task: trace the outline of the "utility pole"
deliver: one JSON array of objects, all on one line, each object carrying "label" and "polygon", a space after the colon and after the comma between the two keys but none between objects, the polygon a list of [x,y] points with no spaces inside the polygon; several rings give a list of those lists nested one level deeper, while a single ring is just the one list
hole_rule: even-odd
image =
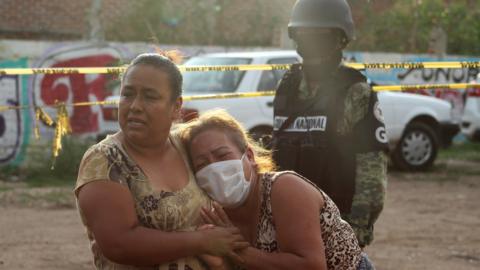
[{"label": "utility pole", "polygon": [[88,30],[89,32],[87,38],[90,41],[100,43],[98,42],[102,42],[105,40],[103,28],[101,20],[102,0],[92,0],[90,10],[88,14],[88,24],[89,28]]},{"label": "utility pole", "polygon": [[410,44],[410,49],[409,47],[410,52],[415,52],[417,48],[417,33],[419,14],[418,9],[421,4],[421,0],[413,0],[413,15],[414,17],[413,28],[412,28],[409,42]]}]

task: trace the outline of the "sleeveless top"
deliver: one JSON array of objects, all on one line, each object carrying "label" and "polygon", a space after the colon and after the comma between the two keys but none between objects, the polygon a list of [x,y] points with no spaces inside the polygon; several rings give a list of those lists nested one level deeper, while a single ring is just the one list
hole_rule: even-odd
[{"label": "sleeveless top", "polygon": [[[154,191],[147,177],[125,150],[118,138],[118,133],[109,137],[88,149],[82,159],[75,189],[75,195],[78,196],[78,191],[83,186],[94,181],[113,181],[127,187],[130,191],[135,203],[135,210],[139,221],[142,226],[168,232],[179,231],[193,231],[197,226],[202,224],[200,213],[201,206],[210,206],[210,199],[197,185],[188,161],[186,152],[176,135],[171,134],[169,138],[185,162],[189,177],[189,183],[182,189],[174,192]],[[86,229],[94,259],[94,263],[97,269],[136,269],[202,270],[207,268],[195,257],[185,258],[172,262],[150,267],[140,267],[117,264],[107,259],[100,250],[93,234],[86,226],[85,219],[78,205],[78,197],[77,198],[77,207],[83,223]]]},{"label": "sleeveless top", "polygon": [[276,233],[271,204],[271,194],[272,186],[278,177],[284,174],[293,174],[301,178],[314,186],[321,194],[324,200],[324,205],[319,213],[321,233],[325,248],[326,263],[329,270],[335,269],[342,270],[356,270],[362,257],[360,248],[353,230],[348,223],[341,219],[340,213],[337,207],[331,199],[320,189],[314,184],[302,176],[292,171],[284,171],[282,172],[276,172],[266,173],[262,176],[261,199],[261,210],[256,239],[254,245],[258,249],[268,252],[274,252],[278,251],[278,244],[276,238]]}]

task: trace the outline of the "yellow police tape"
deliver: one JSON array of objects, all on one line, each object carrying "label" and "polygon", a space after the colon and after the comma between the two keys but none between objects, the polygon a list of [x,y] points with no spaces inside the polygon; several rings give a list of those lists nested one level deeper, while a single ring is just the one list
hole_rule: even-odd
[{"label": "yellow police tape", "polygon": [[[443,90],[448,89],[462,89],[480,87],[480,83],[459,83],[455,84],[435,84],[413,85],[385,85],[373,86],[372,89],[377,92],[388,91],[414,91],[418,90],[439,89]],[[235,93],[203,95],[193,96],[184,96],[183,99],[185,101],[198,100],[215,99],[238,98],[248,98],[266,96],[271,96],[275,95],[275,90],[265,90],[267,91],[255,92]]]},{"label": "yellow police tape", "polygon": [[218,99],[239,98],[248,98],[266,96],[272,96],[276,93],[275,92],[274,90],[269,90],[265,91],[256,92],[234,93],[214,94],[204,95],[188,96],[184,96],[183,99],[185,101],[199,100],[214,99]]},{"label": "yellow police tape", "polygon": [[410,90],[414,91],[417,90],[438,89],[442,90],[447,89],[457,89],[476,88],[480,87],[480,83],[457,83],[453,84],[433,84],[411,85],[385,85],[373,86],[372,88],[373,90],[378,92],[385,91],[406,91]]},{"label": "yellow police tape", "polygon": [[[451,61],[446,61],[444,62],[409,62],[387,63],[347,63],[344,65],[357,69],[423,69],[446,68],[456,69],[467,68],[480,68],[480,61],[459,61],[455,62]],[[125,71],[126,66],[120,67],[79,67],[57,68],[4,68],[0,69],[0,75],[24,75],[47,74],[119,74]],[[198,72],[221,71],[238,71],[261,70],[288,70],[291,66],[291,64],[264,64],[260,65],[217,65],[195,66],[188,66],[182,65],[178,66],[181,72]]]},{"label": "yellow police tape", "polygon": [[451,69],[474,68],[480,68],[480,61],[456,61],[458,62],[450,61],[442,61],[440,62],[410,62],[388,63],[347,63],[346,65],[356,69],[423,69],[446,68]]},{"label": "yellow police tape", "polygon": [[[26,105],[16,106],[10,106],[12,105],[6,106],[1,106],[0,104],[0,112],[11,110],[30,109],[35,108],[52,108],[57,107],[57,105],[53,105],[33,106]],[[115,105],[119,103],[115,101],[96,101],[94,102],[81,102],[68,104],[64,104],[64,106],[68,107],[83,106],[104,105]]]},{"label": "yellow police tape", "polygon": [[[381,85],[373,86],[372,89],[377,92],[386,91],[414,91],[418,90],[441,89],[439,90],[453,89],[480,88],[480,83],[457,83],[455,84],[434,84],[412,85]],[[216,99],[241,98],[248,98],[266,96],[273,96],[276,92],[273,90],[264,90],[266,91],[238,93],[230,93],[214,94],[190,96],[183,96],[184,101]],[[73,106],[82,106],[105,105],[115,105],[119,103],[116,101],[96,101],[94,102],[81,102],[64,105],[68,107]],[[18,106],[12,106],[0,106],[0,112],[11,110],[27,109],[34,108],[33,106],[24,105]],[[46,105],[44,106],[36,106],[35,108],[55,107],[58,105]]]}]

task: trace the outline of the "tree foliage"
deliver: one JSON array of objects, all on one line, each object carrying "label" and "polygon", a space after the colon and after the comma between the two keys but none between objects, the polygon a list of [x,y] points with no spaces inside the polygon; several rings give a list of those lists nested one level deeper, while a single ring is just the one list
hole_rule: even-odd
[{"label": "tree foliage", "polygon": [[[280,29],[286,30],[291,8],[295,0],[194,0],[137,0],[129,13],[113,24],[107,31],[107,39],[123,41],[153,41],[164,44],[243,46],[274,46]],[[435,26],[441,26],[448,36],[447,54],[480,54],[480,4],[477,0],[348,0],[352,7],[357,29],[357,40],[350,45],[349,50],[409,53],[427,53],[430,33]]]},{"label": "tree foliage", "polygon": [[480,54],[480,5],[479,1],[459,0],[454,1],[436,0],[421,0],[395,1],[390,8],[381,12],[371,8],[373,1],[354,1],[355,12],[362,13],[365,19],[362,24],[357,25],[357,41],[352,44],[351,49],[365,51],[376,51],[410,53],[427,53],[430,31],[437,25],[441,26],[448,36],[447,54]]},{"label": "tree foliage", "polygon": [[284,16],[288,11],[289,5],[284,6],[284,2],[294,2],[290,0],[244,0],[240,1],[232,0],[204,0],[200,1],[186,0],[169,1],[165,0],[140,0],[130,13],[114,24],[107,32],[108,40],[131,41],[149,41],[153,40],[162,44],[180,44],[242,46],[271,46],[275,28],[284,26],[289,16]]}]

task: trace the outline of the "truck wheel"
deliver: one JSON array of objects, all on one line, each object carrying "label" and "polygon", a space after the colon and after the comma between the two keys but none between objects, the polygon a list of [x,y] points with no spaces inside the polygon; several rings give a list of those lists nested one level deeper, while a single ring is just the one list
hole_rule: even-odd
[{"label": "truck wheel", "polygon": [[400,141],[392,154],[392,160],[396,168],[403,170],[418,171],[425,170],[431,167],[437,155],[439,145],[438,141],[438,137],[433,128],[427,124],[422,122],[413,122],[408,125]]}]

